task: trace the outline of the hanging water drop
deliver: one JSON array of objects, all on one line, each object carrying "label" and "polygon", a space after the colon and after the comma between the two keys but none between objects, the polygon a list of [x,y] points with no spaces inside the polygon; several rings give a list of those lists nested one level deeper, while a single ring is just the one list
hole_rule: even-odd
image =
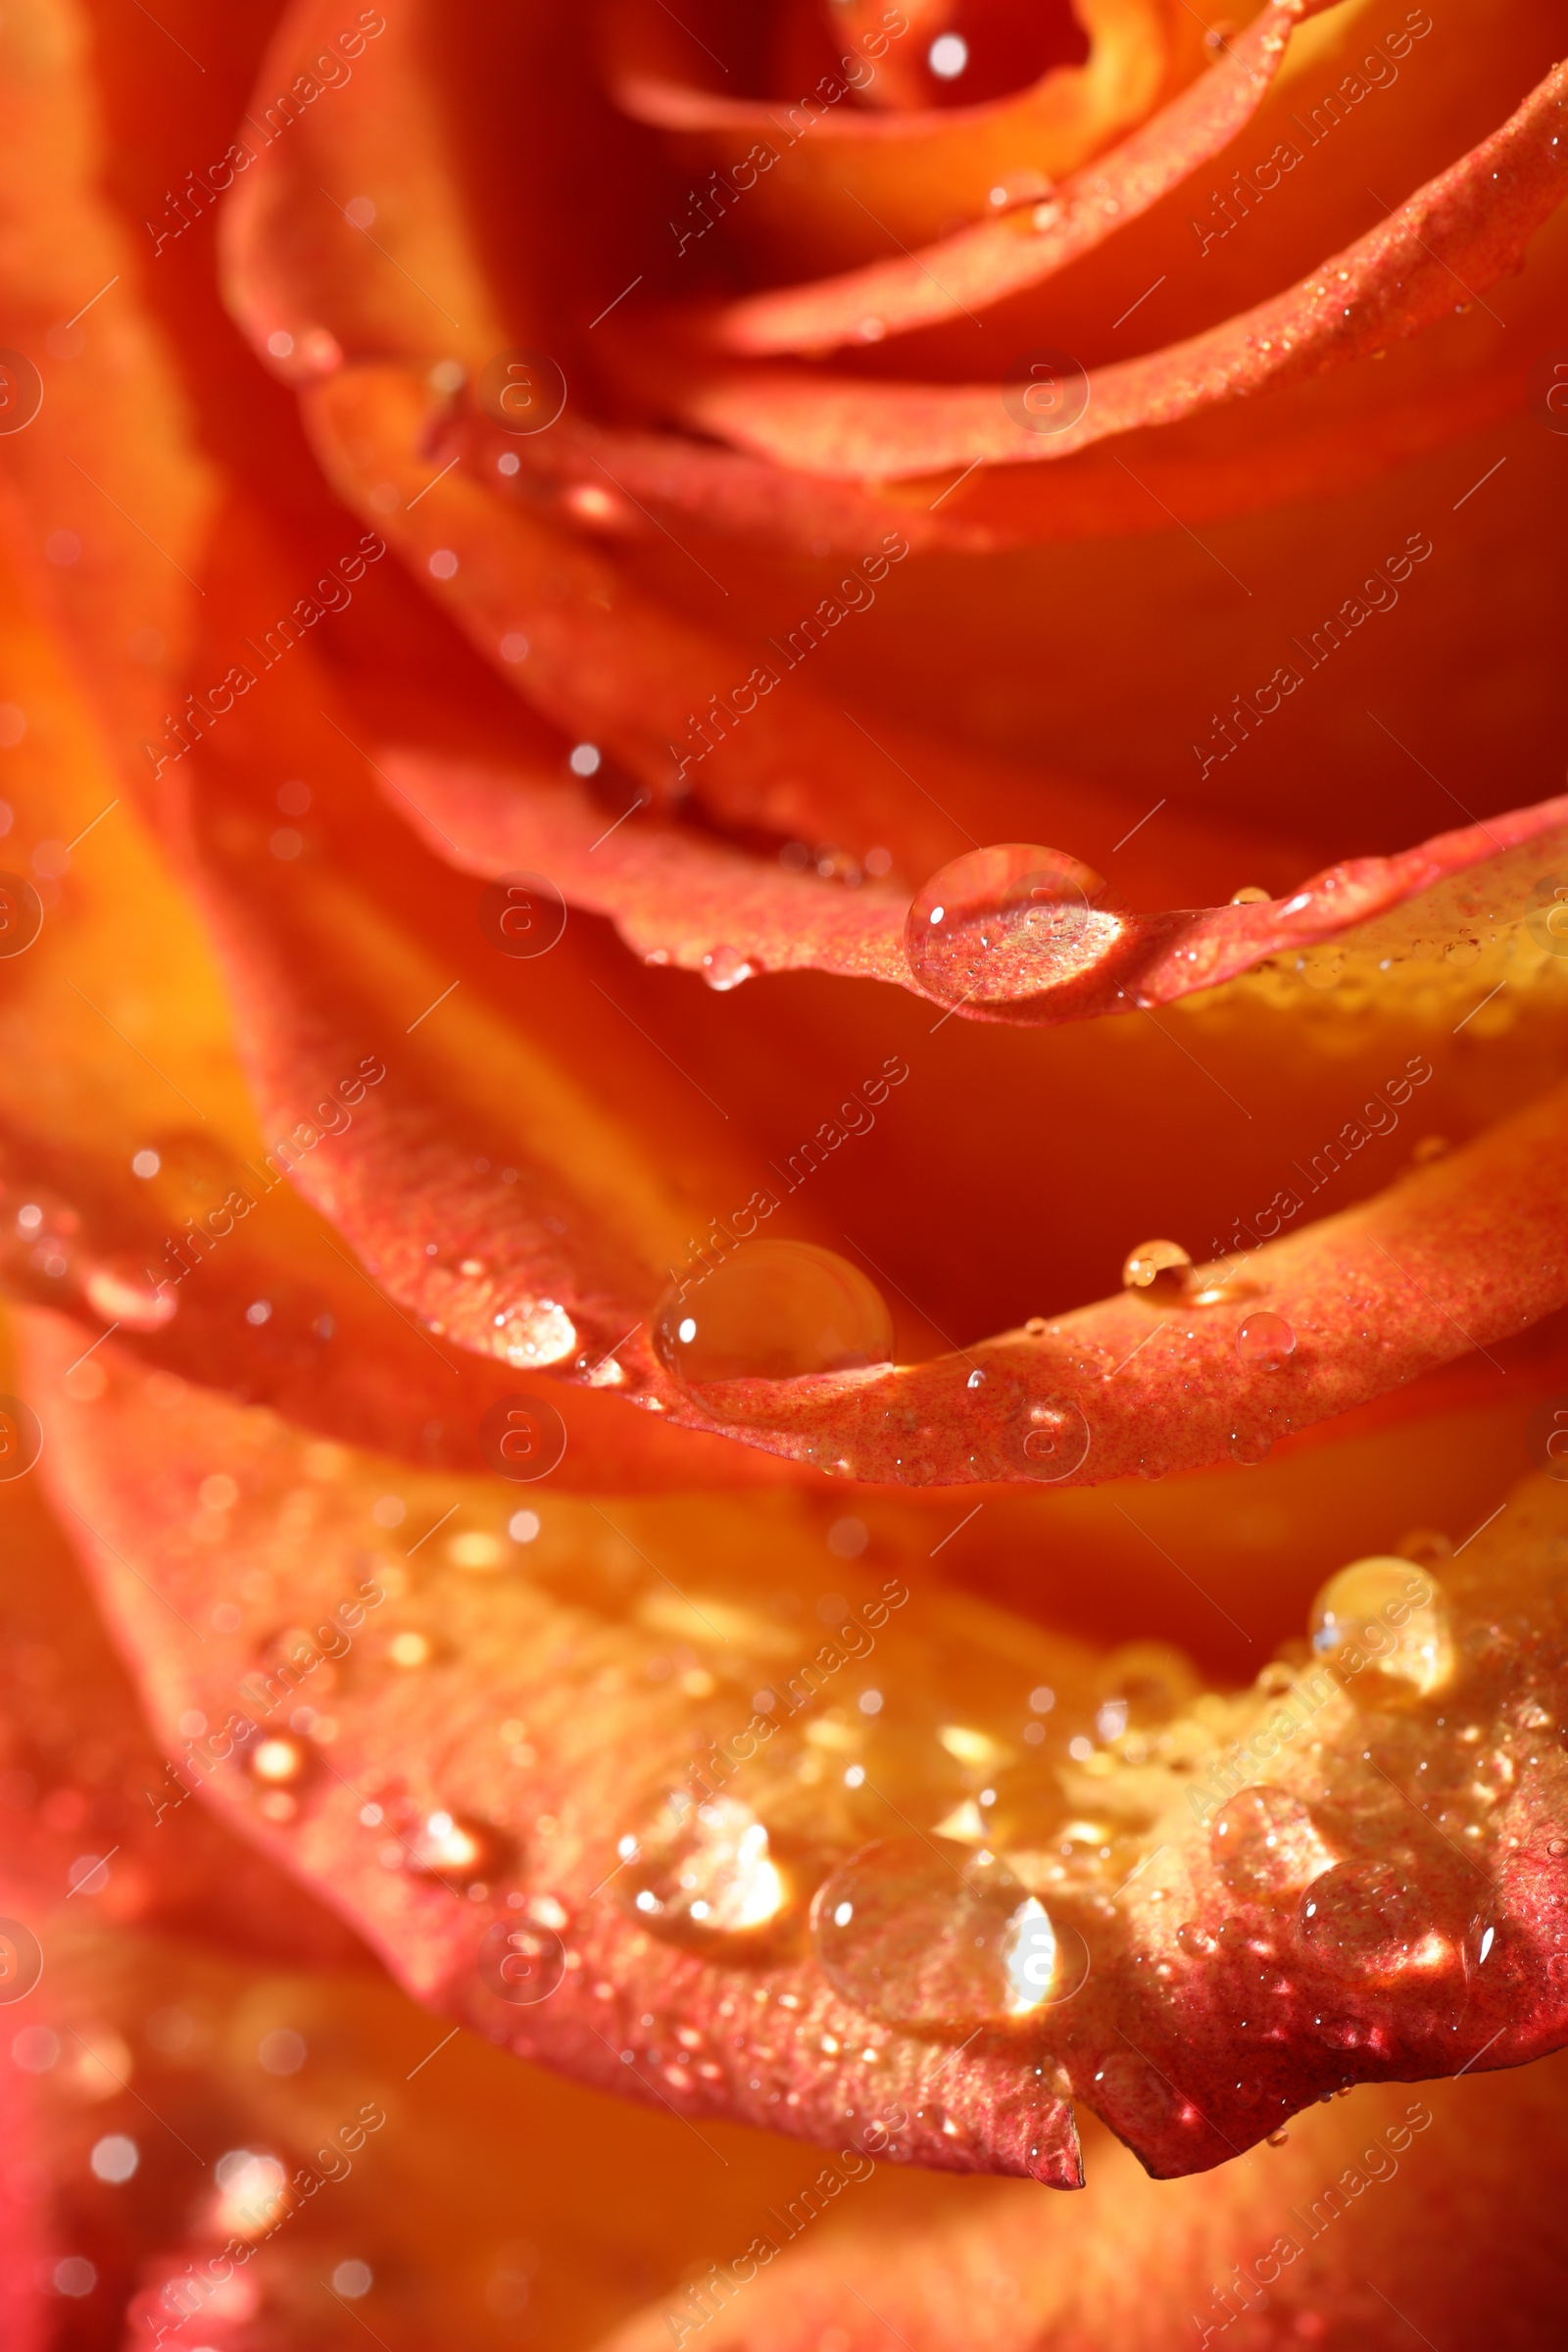
[{"label": "hanging water drop", "polygon": [[1090,868],[1067,855],[1034,845],[1004,844],[970,852],[942,867],[915,896],[906,920],[905,949],[915,979],[930,996],[947,1004],[1026,1006],[1044,1001],[1064,982],[1094,969],[1122,938],[1126,918],[1096,904],[1105,885]]},{"label": "hanging water drop", "polygon": [[706,1275],[668,1292],[653,1322],[654,1345],[663,1364],[682,1384],[701,1391],[715,1383],[748,1378],[778,1380],[890,1364],[894,1347],[893,1320],[878,1289],[858,1267],[829,1250],[801,1241],[747,1241]]},{"label": "hanging water drop", "polygon": [[889,2024],[968,2034],[979,2024],[1022,2019],[1074,1997],[1088,1977],[1091,1959],[1082,1936],[1068,1921],[1053,1916],[1005,1866],[985,1852],[948,1856],[923,1838],[880,1840],[842,1865],[819,1888],[812,1907],[812,1940],[825,1971],[844,1997]]},{"label": "hanging water drop", "polygon": [[716,993],[727,993],[754,976],[755,968],[742,953],[731,946],[719,945],[702,956],[702,973],[706,984]]}]

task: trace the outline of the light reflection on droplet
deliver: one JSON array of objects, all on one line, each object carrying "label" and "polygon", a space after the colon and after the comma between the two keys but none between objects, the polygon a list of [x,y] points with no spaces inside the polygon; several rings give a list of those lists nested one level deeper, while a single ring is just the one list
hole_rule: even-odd
[{"label": "light reflection on droplet", "polygon": [[1236,1351],[1243,1363],[1265,1369],[1278,1369],[1294,1354],[1297,1345],[1295,1332],[1283,1316],[1268,1310],[1252,1313],[1239,1328],[1236,1339]]},{"label": "light reflection on droplet", "polygon": [[620,1885],[620,1900],[665,1939],[704,1949],[724,1938],[755,1942],[779,1921],[793,1898],[790,1882],[772,1854],[768,1829],[746,1806],[728,1797],[698,1802],[686,1791],[675,1791],[652,1831],[640,1842]]},{"label": "light reflection on droplet", "polygon": [[1141,1244],[1127,1254],[1122,1271],[1123,1288],[1138,1293],[1154,1303],[1173,1304],[1185,1298],[1192,1285],[1193,1260],[1182,1245],[1166,1240],[1154,1240]]},{"label": "light reflection on droplet", "polygon": [[749,1377],[776,1380],[863,1368],[891,1362],[894,1345],[892,1318],[878,1289],[857,1266],[829,1250],[805,1242],[753,1240],[742,1245],[706,1275],[667,1294],[653,1322],[654,1344],[664,1365],[685,1385],[699,1390],[718,1382]]},{"label": "light reflection on droplet", "polygon": [[899,1838],[870,1845],[838,1868],[818,1890],[812,1909],[812,1936],[822,1966],[843,1996],[890,2024],[953,2032],[1027,2016],[1073,1997],[1089,1975],[1089,1951],[1075,1926],[1052,1916],[1010,1871],[986,1851],[949,1857],[923,1838]]},{"label": "light reflection on droplet", "polygon": [[1067,855],[1035,845],[1004,843],[965,854],[932,875],[910,905],[905,927],[906,952],[914,977],[927,993],[944,1004],[1027,1005],[1075,976],[1093,969],[1123,936],[1124,917],[1095,904],[1104,885],[1093,870]]},{"label": "light reflection on droplet", "polygon": [[1454,1673],[1455,1653],[1447,1605],[1439,1587],[1425,1569],[1395,1556],[1374,1556],[1350,1564],[1327,1581],[1315,1598],[1310,1617],[1311,1644],[1320,1657],[1350,1678],[1351,1691],[1373,1705],[1387,1701],[1391,1686],[1422,1698],[1443,1688]]}]

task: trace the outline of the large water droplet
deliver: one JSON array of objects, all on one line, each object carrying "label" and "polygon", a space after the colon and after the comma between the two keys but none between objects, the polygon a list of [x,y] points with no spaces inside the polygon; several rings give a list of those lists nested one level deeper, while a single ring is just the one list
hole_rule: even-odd
[{"label": "large water droplet", "polygon": [[1333,1856],[1320,1838],[1307,1808],[1278,1787],[1259,1784],[1243,1788],[1221,1808],[1209,1827],[1210,1848],[1220,1877],[1234,1893],[1246,1897],[1265,1898],[1309,1885],[1331,1867]]},{"label": "large water droplet", "polygon": [[1352,1691],[1371,1705],[1386,1704],[1396,1690],[1408,1696],[1426,1696],[1442,1688],[1454,1673],[1455,1655],[1447,1606],[1441,1590],[1426,1570],[1395,1556],[1374,1556],[1352,1563],[1328,1580],[1315,1598],[1309,1622],[1313,1648],[1349,1680]]},{"label": "large water droplet", "polygon": [[1239,1328],[1236,1339],[1236,1352],[1244,1365],[1267,1369],[1278,1369],[1294,1354],[1297,1344],[1295,1332],[1285,1318],[1271,1311],[1265,1310],[1250,1314]]},{"label": "large water droplet", "polygon": [[1393,1864],[1374,1861],[1340,1864],[1313,1882],[1302,1898],[1298,1918],[1299,1937],[1312,1958],[1338,1975],[1388,1977],[1413,1967],[1436,1967],[1448,1956],[1448,1943],[1436,1928],[1431,1905]]},{"label": "large water droplet", "polygon": [[1186,1298],[1193,1284],[1193,1262],[1187,1250],[1178,1244],[1164,1239],[1143,1243],[1129,1253],[1122,1268],[1123,1287],[1158,1304],[1175,1304]]},{"label": "large water droplet", "polygon": [[655,1348],[665,1365],[683,1384],[695,1388],[746,1377],[779,1380],[890,1363],[894,1345],[892,1318],[879,1290],[857,1266],[825,1248],[804,1242],[753,1240],[744,1243],[709,1273],[668,1292],[653,1322]]},{"label": "large water droplet", "polygon": [[1008,1869],[985,1852],[948,1857],[923,1838],[880,1840],[842,1865],[819,1888],[812,1906],[812,1935],[819,1959],[836,1987],[855,2004],[894,2025],[969,2032],[979,2023],[1021,2019],[1071,1998],[1087,1980],[1091,1960],[1083,1937],[1071,1924],[1053,1917]]},{"label": "large water droplet", "polygon": [[768,1829],[743,1804],[723,1796],[699,1803],[687,1791],[675,1791],[652,1833],[639,1843],[620,1883],[621,1900],[637,1920],[667,1939],[694,1949],[711,1949],[716,1942],[733,1939],[758,1945],[784,1922],[793,1898],[792,1883],[772,1855]]},{"label": "large water droplet", "polygon": [[1034,845],[1002,844],[968,853],[940,869],[915,896],[906,920],[905,947],[914,977],[931,996],[946,1004],[1023,1004],[1046,997],[1063,981],[1092,968],[1113,948],[1124,930],[1124,918],[1094,904],[1105,885],[1090,868],[1066,855]]}]

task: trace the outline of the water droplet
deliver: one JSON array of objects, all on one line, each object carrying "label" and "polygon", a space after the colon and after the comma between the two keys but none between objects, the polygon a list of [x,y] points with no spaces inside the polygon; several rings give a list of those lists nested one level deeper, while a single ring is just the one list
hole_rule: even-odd
[{"label": "water droplet", "polygon": [[1419,1166],[1426,1166],[1447,1155],[1451,1148],[1447,1139],[1438,1135],[1430,1135],[1419,1140],[1412,1149],[1411,1156],[1412,1164]]},{"label": "water droplet", "polygon": [[1288,2143],[1289,2133],[1283,2128],[1269,2132],[1266,2137],[1267,2144],[1273,2147],[1280,2147]]},{"label": "water droplet", "polygon": [[309,1772],[311,1752],[304,1740],[280,1735],[271,1735],[265,1738],[250,1750],[248,1761],[252,1775],[259,1782],[270,1787],[287,1787],[297,1783]]},{"label": "water droplet", "polygon": [[541,1368],[562,1362],[578,1347],[578,1335],[570,1318],[558,1303],[548,1298],[531,1301],[494,1316],[493,1351],[507,1362],[519,1367]]},{"label": "water droplet", "polygon": [[1181,1923],[1176,1932],[1176,1940],[1181,1949],[1192,1957],[1202,1960],[1210,1957],[1218,1948],[1217,1938],[1197,1921]]},{"label": "water droplet", "polygon": [[727,945],[721,945],[705,953],[702,958],[702,972],[706,984],[716,992],[728,992],[755,975],[755,967],[739,950]]},{"label": "water droplet", "polygon": [[565,1953],[562,1938],[549,1929],[502,1919],[491,1926],[480,1940],[477,1964],[482,1982],[503,2000],[514,2005],[532,2005],[545,1999],[559,1986],[564,1973]]},{"label": "water droplet", "polygon": [[138,1332],[156,1330],[172,1320],[177,1310],[177,1299],[172,1284],[150,1281],[140,1267],[128,1262],[106,1261],[92,1267],[85,1275],[81,1289],[88,1303],[108,1321]]},{"label": "water droplet", "polygon": [[944,866],[915,896],[906,920],[905,945],[911,970],[922,988],[941,1003],[1024,1005],[1044,999],[1061,983],[1094,968],[1122,937],[1124,918],[1093,903],[1105,886],[1091,869],[1064,854],[1032,845],[1006,844],[970,852]]},{"label": "water droplet", "polygon": [[748,1241],[699,1281],[689,1281],[668,1293],[654,1318],[654,1344],[663,1363],[683,1384],[695,1388],[746,1377],[779,1380],[886,1364],[892,1360],[894,1341],[891,1315],[878,1290],[858,1267],[829,1250],[802,1241]]},{"label": "water droplet", "polygon": [[1271,895],[1268,891],[1258,886],[1243,886],[1234,893],[1230,901],[1231,906],[1240,906],[1268,903]]},{"label": "water droplet", "polygon": [[1123,1286],[1158,1304],[1176,1303],[1186,1298],[1192,1285],[1193,1262],[1187,1250],[1173,1241],[1156,1240],[1141,1244],[1128,1254],[1122,1269]]},{"label": "water droplet", "polygon": [[772,1854],[768,1830],[745,1805],[723,1796],[699,1803],[688,1791],[674,1791],[654,1830],[638,1841],[637,1855],[618,1883],[621,1901],[634,1918],[668,1940],[704,1951],[726,1939],[759,1945],[788,1918],[793,1900],[793,1885]]},{"label": "water droplet", "polygon": [[409,1842],[408,1868],[416,1874],[462,1886],[477,1882],[489,1882],[502,1875],[511,1859],[511,1843],[495,1826],[473,1817],[438,1809],[427,1814]]},{"label": "water droplet", "polygon": [[1055,1397],[1029,1404],[1019,1430],[1019,1456],[1024,1474],[1043,1483],[1054,1483],[1068,1477],[1080,1467],[1090,1451],[1092,1430],[1080,1406],[1066,1398]]},{"label": "water droplet", "polygon": [[823,1968],[844,1997],[893,2025],[970,2032],[977,2023],[1021,2019],[1073,1997],[1089,1976],[1090,1958],[1083,1936],[1068,1922],[1053,1918],[1006,1867],[984,1852],[948,1858],[922,1838],[880,1840],[842,1865],[819,1888],[812,1907],[812,1935]]},{"label": "water droplet", "polygon": [[1434,1925],[1431,1905],[1393,1864],[1373,1861],[1340,1864],[1313,1882],[1302,1898],[1298,1917],[1298,1935],[1312,1959],[1342,1976],[1388,1977],[1413,1967],[1433,1967],[1448,1957],[1449,1945]]},{"label": "water droplet", "polygon": [[1229,1431],[1227,1439],[1228,1449],[1233,1458],[1246,1465],[1254,1466],[1267,1459],[1272,1447],[1272,1433],[1265,1428],[1250,1430],[1237,1426]]},{"label": "water droplet", "polygon": [[1266,1897],[1309,1885],[1330,1867],[1334,1858],[1319,1836],[1308,1809],[1281,1788],[1259,1784],[1243,1788],[1222,1807],[1209,1826],[1210,1848],[1219,1875],[1233,1892],[1244,1897]]},{"label": "water droplet", "polygon": [[1266,1310],[1250,1314],[1238,1330],[1236,1341],[1237,1354],[1244,1364],[1271,1370],[1280,1368],[1295,1352],[1297,1345],[1295,1332],[1285,1318],[1276,1313]]},{"label": "water droplet", "polygon": [[1328,1580],[1315,1598],[1310,1619],[1312,1648],[1349,1679],[1352,1691],[1371,1705],[1387,1704],[1392,1686],[1402,1688],[1406,1695],[1427,1696],[1449,1681],[1456,1663],[1448,1611],[1441,1591],[1427,1571],[1394,1556],[1375,1556],[1352,1563]]}]

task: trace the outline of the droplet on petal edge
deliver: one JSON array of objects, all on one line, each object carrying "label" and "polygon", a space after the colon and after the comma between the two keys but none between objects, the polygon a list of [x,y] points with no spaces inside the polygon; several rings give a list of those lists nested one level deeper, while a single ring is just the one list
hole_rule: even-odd
[{"label": "droplet on petal edge", "polygon": [[1035,845],[1003,844],[968,853],[940,869],[917,893],[906,917],[905,949],[914,979],[929,996],[949,1005],[1025,1004],[1098,965],[1122,937],[1125,918],[1095,904],[1104,885],[1093,870],[1067,855]]},{"label": "droplet on petal edge", "polygon": [[1122,1271],[1123,1287],[1158,1303],[1175,1303],[1187,1298],[1194,1278],[1193,1261],[1188,1251],[1179,1244],[1166,1240],[1154,1240],[1138,1245],[1126,1257]]},{"label": "droplet on petal edge", "polygon": [[817,1245],[801,1242],[751,1240],[740,1244],[708,1272],[671,1288],[656,1312],[653,1328],[655,1349],[675,1379],[712,1407],[714,1399],[701,1395],[714,1384],[749,1378],[779,1380],[891,1364],[895,1341],[891,1315],[877,1287],[854,1263]]}]

